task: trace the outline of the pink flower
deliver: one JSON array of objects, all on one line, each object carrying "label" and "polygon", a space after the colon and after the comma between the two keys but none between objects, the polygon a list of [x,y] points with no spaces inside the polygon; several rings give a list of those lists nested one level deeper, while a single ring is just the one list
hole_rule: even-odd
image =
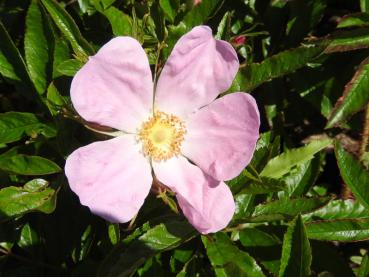
[{"label": "pink flower", "polygon": [[71,86],[71,99],[76,110],[85,120],[117,129],[112,139],[93,143],[75,150],[67,159],[65,170],[71,188],[79,197],[81,203],[89,207],[91,211],[109,221],[122,223],[130,221],[138,212],[150,190],[153,179],[152,172],[159,181],[173,191],[184,214],[195,228],[202,233],[216,232],[227,226],[235,212],[235,203],[230,189],[223,181],[235,178],[251,160],[259,133],[259,114],[255,100],[249,94],[238,92],[216,99],[219,94],[229,88],[238,70],[239,64],[236,52],[228,42],[213,39],[210,27],[200,26],[195,28],[181,38],[175,46],[162,71],[154,92],[154,86],[147,57],[139,42],[130,37],[116,37],[106,44],[76,73]]}]

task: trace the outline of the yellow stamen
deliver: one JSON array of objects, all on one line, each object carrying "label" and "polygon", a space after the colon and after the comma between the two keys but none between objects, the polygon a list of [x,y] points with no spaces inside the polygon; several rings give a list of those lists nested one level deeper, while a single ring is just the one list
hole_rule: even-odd
[{"label": "yellow stamen", "polygon": [[153,116],[143,123],[138,133],[138,138],[142,143],[142,147],[144,155],[150,157],[155,161],[164,161],[176,155],[180,154],[180,147],[182,142],[183,142],[186,129],[183,121],[176,116],[171,114],[167,114],[163,112],[156,111]]}]

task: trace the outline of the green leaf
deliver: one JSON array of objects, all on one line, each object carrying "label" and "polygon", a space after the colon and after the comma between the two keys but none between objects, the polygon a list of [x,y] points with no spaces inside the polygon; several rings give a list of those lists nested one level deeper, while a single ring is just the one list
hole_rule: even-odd
[{"label": "green leaf", "polygon": [[37,156],[31,156],[19,154],[11,150],[1,155],[0,156],[0,170],[3,171],[15,174],[24,175],[45,175],[50,174],[57,173],[61,171],[61,169],[58,165],[51,161],[45,158]]},{"label": "green leaf", "polygon": [[217,39],[229,40],[230,28],[232,13],[228,11],[228,12],[225,13],[220,23],[219,23],[215,37]]},{"label": "green leaf", "polygon": [[88,254],[92,247],[94,239],[94,233],[93,233],[91,225],[88,225],[84,231],[79,242],[79,244],[72,252],[72,257],[75,263],[76,262],[80,262],[84,260]]},{"label": "green leaf", "polygon": [[337,28],[357,27],[369,26],[369,14],[367,13],[354,13],[356,14],[351,14],[343,17],[340,21],[337,26]]},{"label": "green leaf", "polygon": [[208,267],[206,267],[204,262],[200,255],[194,255],[190,260],[186,262],[182,269],[176,276],[177,277],[194,277],[207,276],[211,276],[211,274],[213,274]]},{"label": "green leaf", "polygon": [[302,214],[311,212],[320,208],[324,206],[329,202],[330,198],[328,197],[310,198],[306,198],[303,197],[299,198],[290,199],[286,198],[283,198],[279,200],[272,201],[265,204],[260,204],[256,206],[253,214],[251,220],[253,222],[261,222],[265,221],[283,219],[295,216],[298,214]]},{"label": "green leaf", "polygon": [[369,256],[367,255],[365,255],[362,260],[357,277],[365,277],[369,276]]},{"label": "green leaf", "polygon": [[333,200],[323,207],[311,213],[304,215],[303,218],[306,221],[321,219],[325,220],[328,219],[340,219],[349,218],[354,219],[365,218],[369,218],[369,212],[364,206],[360,204],[360,202],[349,199],[345,200]]},{"label": "green leaf", "polygon": [[369,239],[369,219],[342,219],[340,220],[330,220],[307,223],[306,226],[307,233],[309,238],[318,240],[337,241],[348,242],[352,242]]},{"label": "green leaf", "polygon": [[24,248],[29,248],[37,245],[40,243],[40,239],[37,233],[34,229],[30,228],[32,227],[27,223],[22,228],[20,235],[20,237],[17,243],[19,247]]},{"label": "green leaf", "polygon": [[73,77],[77,72],[83,65],[84,64],[80,61],[75,59],[68,59],[70,60],[66,60],[60,63],[57,68],[58,72],[62,74],[63,75]]},{"label": "green leaf", "polygon": [[268,272],[268,276],[274,276],[278,275],[279,270],[280,266],[280,256],[282,249],[282,244],[283,234],[287,228],[280,226],[259,226],[255,227],[243,226],[247,228],[238,231],[233,233],[233,240],[239,239],[241,243],[250,253]]},{"label": "green leaf", "polygon": [[114,248],[113,252],[105,260],[101,266],[98,276],[110,277],[111,276],[131,276],[132,273],[148,259],[161,252],[169,250],[191,239],[196,233],[192,227],[185,221],[181,221],[174,219],[166,223],[162,223],[154,227],[138,237],[138,238],[132,241],[127,245],[123,245],[121,244]]},{"label": "green leaf", "polygon": [[101,11],[103,15],[107,16],[106,17],[109,21],[112,28],[112,31],[115,36],[131,36],[132,34],[132,21],[131,17],[130,17],[122,11],[112,6],[112,7],[109,8],[103,11]]},{"label": "green leaf", "polygon": [[87,13],[89,15],[94,12],[94,7],[91,2],[91,0],[78,0],[78,3],[80,8],[82,12],[83,13]]},{"label": "green leaf", "polygon": [[369,100],[369,95],[368,91],[369,83],[369,56],[361,63],[358,69],[353,77],[350,81],[345,87],[343,97],[339,99],[330,115],[327,123],[326,128],[331,128],[337,125],[346,121],[352,115],[362,109],[368,104]]},{"label": "green leaf", "polygon": [[109,8],[112,4],[113,5],[116,0],[100,0],[100,1],[104,8],[105,9]]},{"label": "green leaf", "polygon": [[279,179],[275,179],[263,177],[261,177],[260,180],[254,180],[249,183],[241,192],[241,193],[252,194],[263,194],[273,192],[277,192],[286,189],[286,183]]},{"label": "green leaf", "polygon": [[56,87],[53,82],[51,82],[48,88],[47,93],[47,102],[46,102],[49,109],[50,113],[54,116],[58,115],[62,107],[67,105],[67,102],[62,95],[61,95]]},{"label": "green leaf", "polygon": [[310,188],[314,184],[318,177],[320,172],[323,159],[322,158],[323,155],[317,155],[316,157],[309,161],[300,164],[293,168],[289,174],[282,179],[286,184],[286,192],[289,197],[295,197],[300,196],[306,193]]},{"label": "green leaf", "polygon": [[69,50],[70,51],[67,41],[62,37],[58,37],[55,39],[55,43],[53,57],[53,72],[52,76],[54,80],[55,79],[63,75],[58,71],[57,69],[59,65],[60,64],[71,57],[70,56]]},{"label": "green leaf", "polygon": [[234,217],[234,219],[237,219],[251,216],[252,213],[255,205],[254,200],[255,200],[255,196],[250,194],[246,194],[240,193],[235,196],[235,201],[236,207]]},{"label": "green leaf", "polygon": [[299,214],[295,219],[291,221],[289,225],[283,241],[281,264],[279,274],[279,276],[310,276],[311,272],[310,269],[312,258],[311,250],[309,241],[307,237],[306,230]]},{"label": "green leaf", "polygon": [[335,153],[339,169],[342,177],[347,186],[348,186],[358,200],[367,208],[369,208],[369,191],[366,184],[369,184],[369,173],[360,162],[359,160],[345,150],[340,142],[336,140],[335,147]]},{"label": "green leaf", "polygon": [[207,254],[217,276],[241,276],[258,277],[265,276],[262,271],[260,267],[254,259],[247,253],[239,249],[235,246],[227,235],[223,233],[217,233],[210,238],[202,235],[202,240],[207,252]]},{"label": "green leaf", "polygon": [[186,26],[187,30],[189,30],[198,25],[200,25],[206,22],[206,21],[215,10],[219,7],[220,1],[221,0],[202,0],[199,4],[193,7],[185,16],[183,20],[183,22]]},{"label": "green leaf", "polygon": [[25,189],[30,192],[36,192],[44,190],[49,184],[46,180],[42,179],[34,179],[28,182],[24,185],[24,189]]},{"label": "green leaf", "polygon": [[41,134],[48,138],[56,136],[56,131],[50,126],[40,122],[37,117],[33,114],[29,113],[15,112],[8,112],[6,113],[0,114],[0,144],[9,143],[20,140],[26,135],[35,138],[39,134]]},{"label": "green leaf", "polygon": [[266,59],[260,63],[253,63],[240,70],[236,76],[235,81],[239,83],[238,91],[251,91],[263,83],[275,78],[281,77],[295,71],[300,68],[304,67],[307,63],[311,62],[321,54],[326,47],[322,44],[320,45],[308,45],[284,51]]},{"label": "green leaf", "polygon": [[[328,53],[341,52],[350,51],[369,47],[369,32],[368,28],[361,28],[348,31],[338,31],[330,36],[328,45],[324,51],[324,53]],[[321,41],[325,44],[325,39]]]},{"label": "green leaf", "polygon": [[17,81],[24,82],[25,84],[29,84],[30,80],[26,66],[26,65],[19,51],[15,45],[1,21],[0,22],[0,42],[1,40],[0,47],[0,74],[10,79]]},{"label": "green leaf", "polygon": [[168,28],[168,35],[165,41],[168,46],[169,47],[167,47],[163,49],[163,54],[164,58],[168,58],[173,48],[176,43],[180,38],[182,36],[188,31],[186,25],[182,22],[180,22],[177,26],[169,25]]},{"label": "green leaf", "polygon": [[176,10],[177,10],[179,5],[178,4],[179,0],[178,2],[175,0],[160,0],[159,3],[161,8],[164,12],[167,17],[171,23],[173,23],[176,15]]},{"label": "green leaf", "polygon": [[94,54],[94,50],[91,46],[82,36],[76,24],[71,16],[54,0],[40,0],[45,7],[49,13],[53,20],[60,30],[63,33],[70,43],[74,51],[78,58],[82,60],[86,60],[88,56]]},{"label": "green leaf", "polygon": [[[11,217],[15,217],[34,211],[38,211],[46,213],[50,213],[54,211],[56,203],[55,201],[56,197],[56,193],[54,189],[47,187],[47,181],[40,179],[30,181],[33,182],[32,189],[29,189],[29,185],[25,185],[24,187],[16,187],[12,186],[4,188],[0,190],[0,219],[7,219]],[[36,189],[35,183],[39,184],[37,191]]]},{"label": "green leaf", "polygon": [[280,148],[280,137],[278,136],[277,135],[274,139],[272,132],[267,132],[262,134],[257,142],[256,148],[252,159],[250,163],[255,169],[259,172],[263,169],[268,161],[272,158],[279,154]]},{"label": "green leaf", "polygon": [[241,230],[239,234],[242,245],[246,247],[265,247],[277,245],[281,244],[281,240],[275,235],[274,234],[265,232],[257,228],[247,228],[242,230]]},{"label": "green leaf", "polygon": [[362,12],[369,12],[369,0],[360,0],[360,8]]},{"label": "green leaf", "polygon": [[273,179],[272,178],[262,177],[259,176],[258,171],[265,166],[266,162],[279,153],[279,147],[280,141],[278,137],[273,140],[271,138],[271,134],[272,133],[268,132],[261,135],[257,143],[255,151],[251,162],[249,166],[241,172],[238,176],[227,182],[227,184],[232,188],[232,192],[236,193],[244,189],[248,193],[266,193],[270,191],[279,191],[283,189],[285,185],[282,181]]},{"label": "green leaf", "polygon": [[120,233],[119,224],[113,223],[112,223],[108,225],[108,233],[110,241],[113,245],[117,244],[120,240]]},{"label": "green leaf", "polygon": [[272,178],[279,178],[288,173],[293,167],[306,162],[313,159],[314,155],[332,143],[333,142],[329,139],[320,140],[314,141],[305,146],[299,148],[295,148],[283,153],[269,161],[260,174],[262,176]]},{"label": "green leaf", "polygon": [[172,257],[176,260],[181,262],[184,263],[188,261],[191,257],[192,256],[194,251],[190,249],[179,249],[181,248],[174,250],[173,253]]},{"label": "green leaf", "polygon": [[49,54],[52,46],[50,43],[51,30],[49,25],[49,22],[42,11],[38,0],[32,0],[27,13],[26,20],[26,28],[24,40],[25,57],[30,77],[38,93],[43,94],[46,90],[47,85],[50,74],[50,68],[51,58]]}]

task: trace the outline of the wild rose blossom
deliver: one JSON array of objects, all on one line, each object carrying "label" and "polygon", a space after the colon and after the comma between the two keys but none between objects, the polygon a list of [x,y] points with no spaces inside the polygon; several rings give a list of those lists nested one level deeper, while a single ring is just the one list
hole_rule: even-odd
[{"label": "wild rose blossom", "polygon": [[206,26],[198,26],[185,35],[177,42],[160,75],[155,90],[147,57],[139,42],[130,37],[116,37],[103,46],[76,74],[71,84],[71,100],[77,112],[87,121],[114,128],[119,131],[114,133],[115,137],[109,140],[96,142],[80,148],[73,152],[66,161],[65,171],[71,188],[79,197],[81,203],[89,207],[91,211],[109,221],[122,223],[130,221],[138,212],[150,190],[154,177],[174,192],[183,213],[194,227],[201,233],[210,233],[223,229],[230,222],[235,210],[235,204],[230,188],[223,182],[236,177],[251,160],[259,133],[259,112],[255,101],[249,94],[238,92],[216,99],[218,95],[229,88],[239,67],[239,63],[236,52],[228,42],[214,39],[210,28]]}]

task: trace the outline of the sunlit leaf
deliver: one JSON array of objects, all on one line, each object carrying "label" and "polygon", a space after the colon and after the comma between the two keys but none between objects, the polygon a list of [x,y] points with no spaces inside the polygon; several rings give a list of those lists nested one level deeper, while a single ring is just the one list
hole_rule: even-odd
[{"label": "sunlit leaf", "polygon": [[28,248],[35,246],[40,243],[40,239],[37,233],[29,224],[25,224],[22,228],[20,235],[20,237],[17,243],[19,247],[27,249]]},{"label": "sunlit leaf", "polygon": [[255,206],[255,195],[249,194],[245,194],[241,193],[235,196],[236,209],[234,215],[234,219],[237,219],[251,216]]},{"label": "sunlit leaf", "polygon": [[110,241],[113,245],[117,244],[120,240],[120,232],[119,225],[117,224],[112,223],[108,225],[108,233]]},{"label": "sunlit leaf", "polygon": [[369,12],[369,0],[360,0],[360,7],[362,12]]},{"label": "sunlit leaf", "polygon": [[309,161],[302,163],[298,165],[288,174],[282,179],[286,186],[287,195],[291,197],[301,196],[306,193],[315,182],[319,176],[319,173],[321,169],[322,161],[322,155],[316,155],[316,157]]},{"label": "sunlit leaf", "polygon": [[262,176],[272,178],[279,178],[286,174],[295,166],[313,159],[314,155],[333,142],[329,139],[320,140],[314,141],[305,146],[299,148],[295,148],[287,151],[283,153],[269,161],[260,174]]},{"label": "sunlit leaf", "polygon": [[27,13],[26,22],[26,29],[24,41],[25,55],[26,61],[30,76],[38,93],[43,94],[46,90],[48,80],[51,74],[51,61],[52,36],[49,22],[44,13],[39,3],[37,0],[33,0],[30,5]]},{"label": "sunlit leaf", "polygon": [[329,43],[324,51],[326,53],[342,52],[355,50],[369,47],[369,31],[366,27],[347,31],[338,31],[329,38]]},{"label": "sunlit leaf", "polygon": [[365,218],[369,218],[369,211],[358,201],[348,199],[346,200],[333,200],[323,207],[311,213],[303,215],[303,219],[308,221],[322,219],[338,219],[349,218],[354,219]]},{"label": "sunlit leaf", "polygon": [[355,13],[357,14],[353,14],[345,16],[341,19],[337,26],[337,28],[357,27],[368,26],[369,24],[369,14],[367,13]]},{"label": "sunlit leaf", "polygon": [[[51,213],[55,208],[56,203],[55,202],[56,193],[55,190],[47,186],[47,182],[41,179],[33,180],[32,190],[26,185],[23,187],[16,187],[12,186],[4,188],[0,190],[0,219],[6,219],[17,216],[34,211],[38,211],[46,213]],[[36,187],[35,183],[38,184]]]},{"label": "sunlit leaf", "polygon": [[352,242],[369,239],[369,219],[344,219],[338,220],[329,220],[312,222],[306,224],[306,228],[308,237],[312,239],[333,241]]},{"label": "sunlit leaf", "polygon": [[63,75],[58,71],[58,66],[63,62],[69,59],[70,55],[69,50],[70,52],[69,46],[67,42],[64,38],[65,37],[57,37],[55,40],[55,45],[53,53],[53,71],[52,76],[54,79],[61,76]]}]

